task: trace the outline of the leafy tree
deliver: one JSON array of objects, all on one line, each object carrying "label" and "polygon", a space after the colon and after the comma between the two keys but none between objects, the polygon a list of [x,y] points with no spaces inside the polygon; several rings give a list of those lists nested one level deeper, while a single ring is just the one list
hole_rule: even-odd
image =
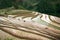
[{"label": "leafy tree", "polygon": [[12,7],[12,6],[16,9],[24,9],[36,11],[43,13],[50,14],[51,15],[60,16],[60,0],[1,0],[0,3],[0,9],[5,8]]}]

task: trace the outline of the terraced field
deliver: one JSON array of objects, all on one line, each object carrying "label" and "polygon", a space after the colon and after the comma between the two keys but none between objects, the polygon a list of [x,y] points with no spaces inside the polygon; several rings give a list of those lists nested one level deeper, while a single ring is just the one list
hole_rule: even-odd
[{"label": "terraced field", "polygon": [[[57,18],[53,16],[53,17],[49,15],[43,14],[37,12],[25,10],[9,10],[11,11],[0,12],[0,39],[3,40],[59,40],[60,38],[60,18],[57,17]],[[58,22],[57,20],[58,18]],[[54,20],[54,18],[55,18],[55,19]]]}]

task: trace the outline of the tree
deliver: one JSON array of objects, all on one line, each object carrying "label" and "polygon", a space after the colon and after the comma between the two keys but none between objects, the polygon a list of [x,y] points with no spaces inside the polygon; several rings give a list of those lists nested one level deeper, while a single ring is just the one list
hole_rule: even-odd
[{"label": "tree", "polygon": [[56,16],[60,17],[60,0],[1,0],[0,3],[0,8],[5,8],[12,7],[12,6],[16,9],[24,9],[22,10],[26,9],[24,10],[30,10],[39,12],[47,14]]}]

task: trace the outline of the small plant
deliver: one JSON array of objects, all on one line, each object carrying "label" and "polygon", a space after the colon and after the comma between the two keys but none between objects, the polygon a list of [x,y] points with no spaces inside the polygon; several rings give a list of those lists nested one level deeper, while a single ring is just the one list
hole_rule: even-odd
[{"label": "small plant", "polygon": [[14,40],[11,38],[7,38],[4,40]]}]

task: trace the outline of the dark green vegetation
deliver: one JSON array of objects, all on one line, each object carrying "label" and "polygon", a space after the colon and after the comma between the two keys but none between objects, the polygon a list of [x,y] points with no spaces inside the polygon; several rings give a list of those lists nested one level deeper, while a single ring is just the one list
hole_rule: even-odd
[{"label": "dark green vegetation", "polygon": [[52,15],[60,17],[60,0],[0,0],[0,9],[9,8],[10,7],[14,7],[16,9],[24,9],[36,11],[43,13]]}]

